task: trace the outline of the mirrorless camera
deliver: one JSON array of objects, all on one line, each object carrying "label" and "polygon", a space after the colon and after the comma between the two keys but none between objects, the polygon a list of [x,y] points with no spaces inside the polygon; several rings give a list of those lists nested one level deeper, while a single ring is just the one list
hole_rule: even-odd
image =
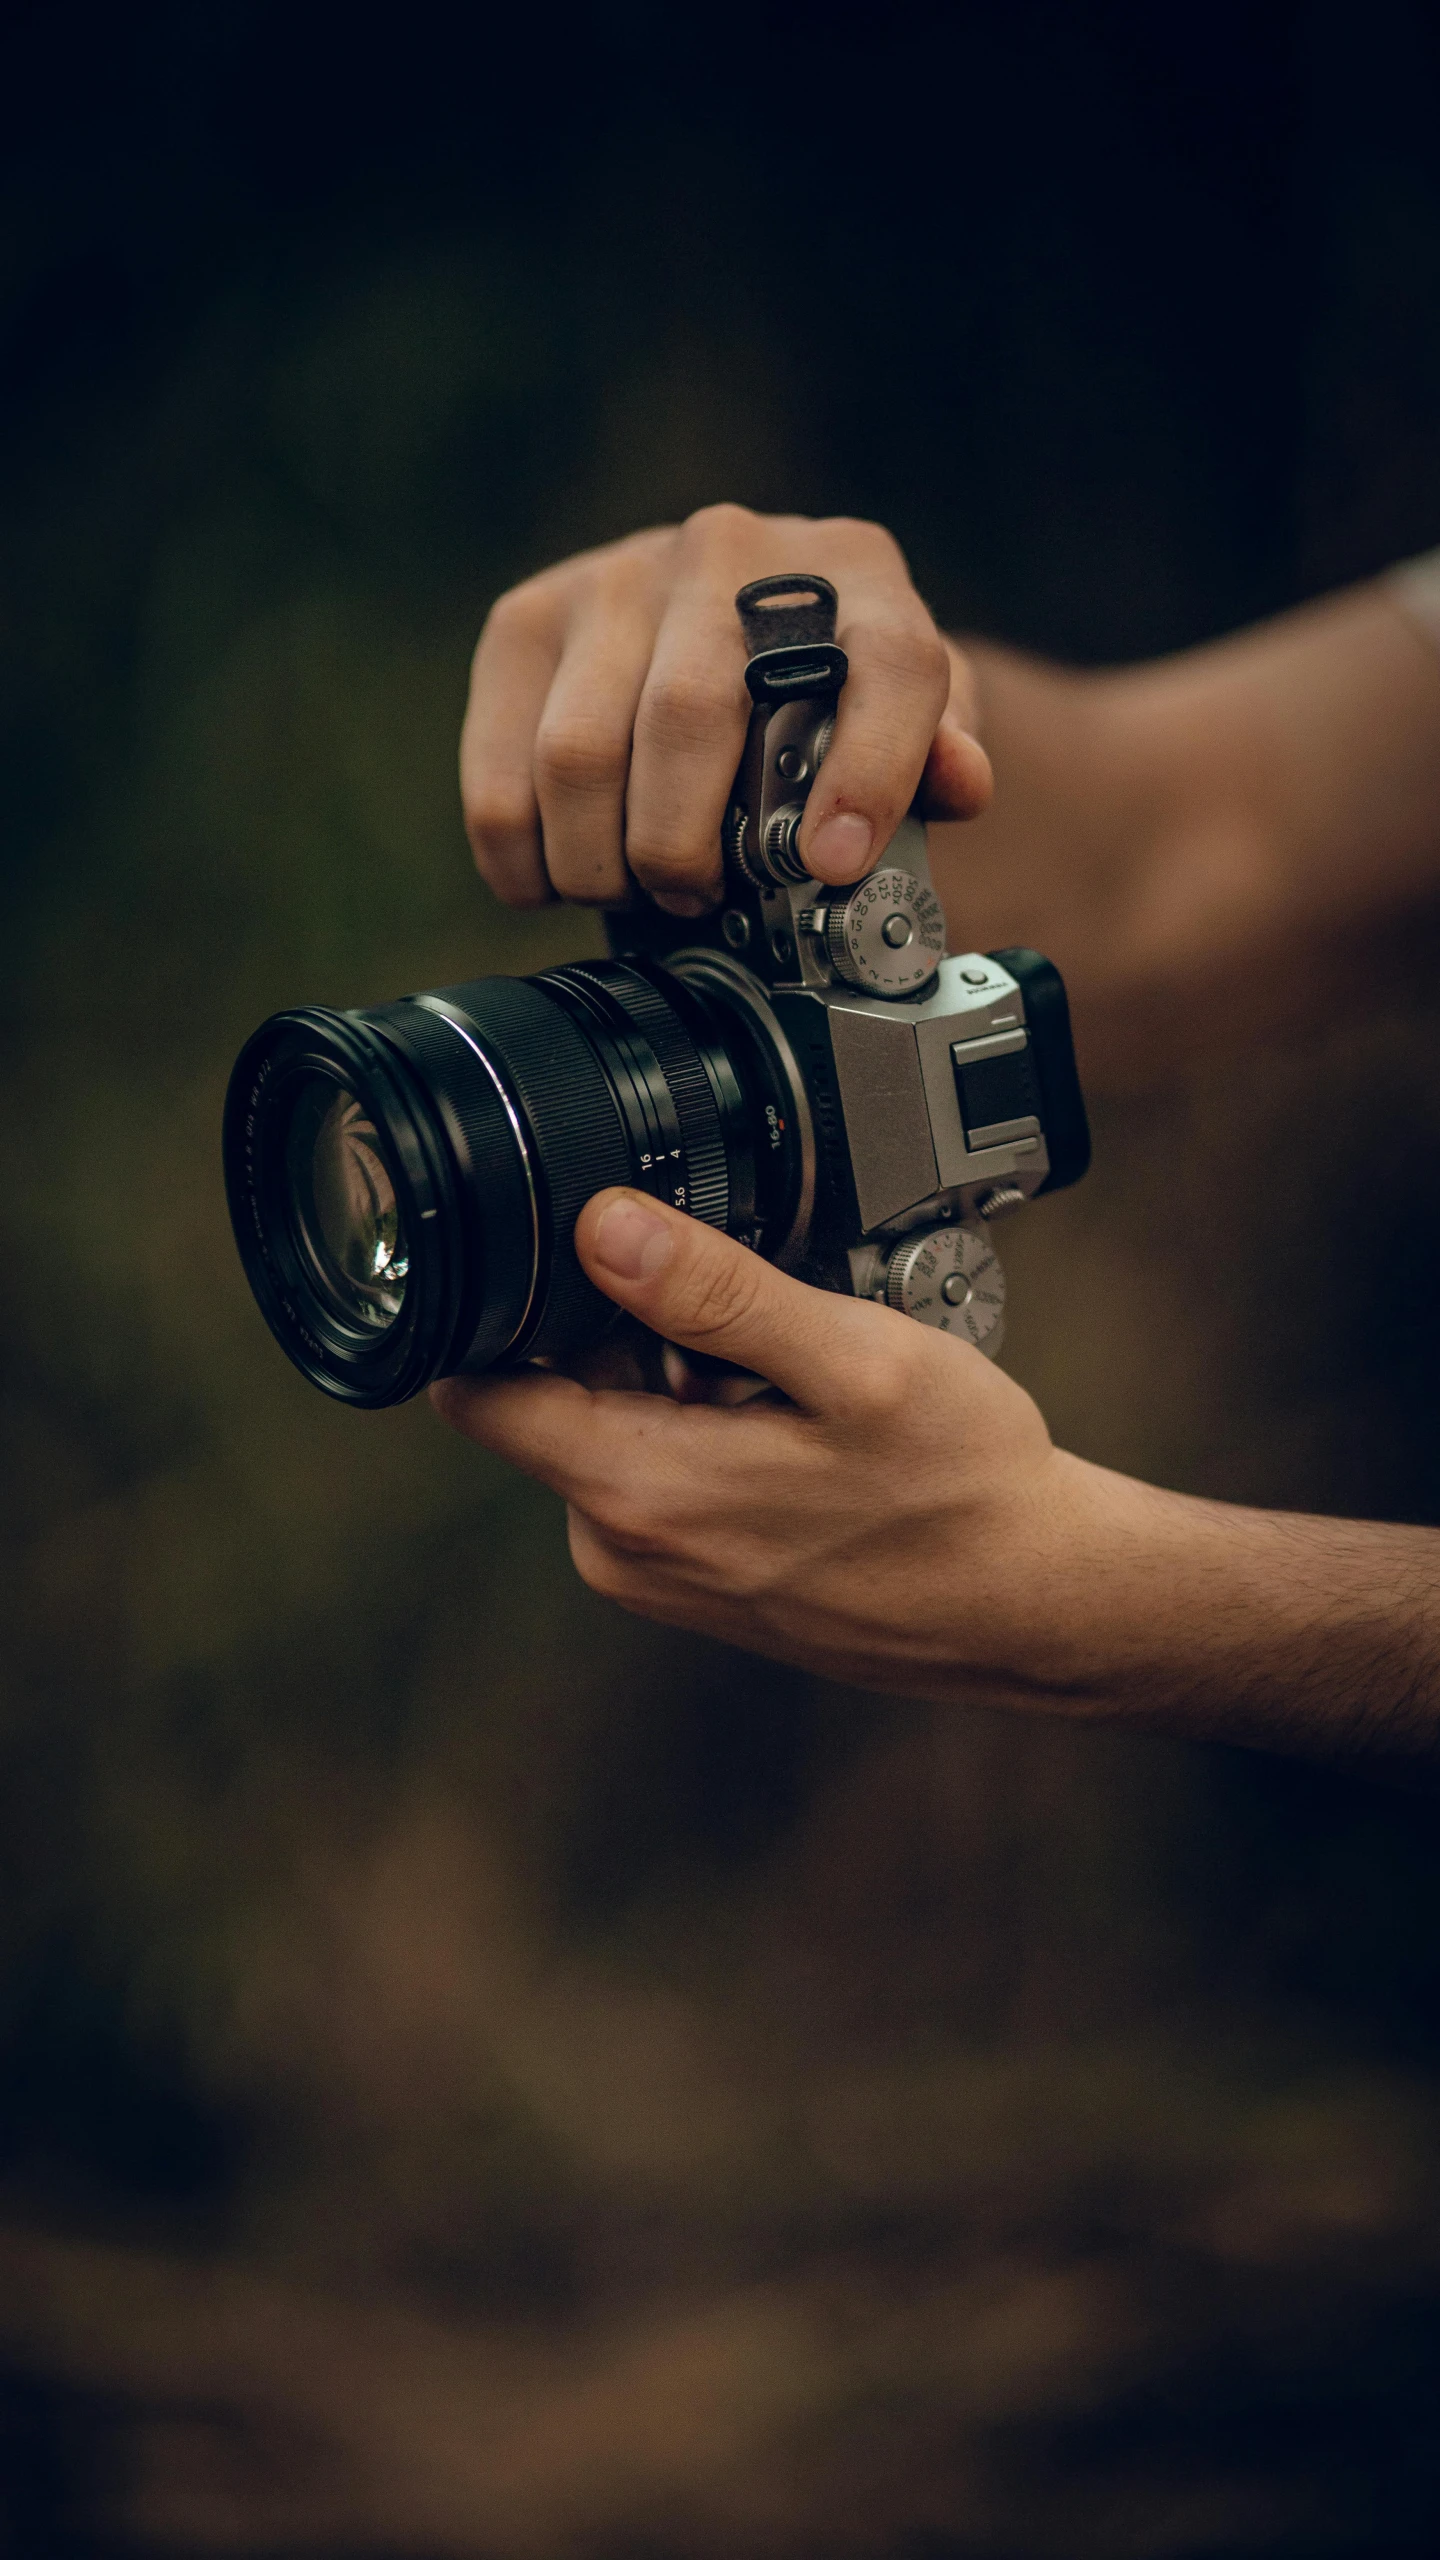
[{"label": "mirrorless camera", "polygon": [[408,1399],[438,1377],[544,1359],[565,1364],[601,1340],[619,1312],[585,1277],[573,1248],[574,1221],[588,1197],[612,1183],[649,1191],[823,1288],[874,1298],[994,1355],[1002,1342],[1004,1285],[990,1233],[994,1220],[1085,1172],[1090,1144],[1059,972],[1033,950],[949,955],[920,820],[908,816],[864,880],[832,890],[808,876],[796,845],[806,798],[826,752],[849,665],[835,638],[836,592],[820,577],[756,580],[738,596],[753,713],[725,827],[723,903],[710,919],[680,923],[641,898],[605,917],[610,955],[520,979],[486,978],[354,1012],[301,1009],[272,1016],[247,1043],[232,1074],[223,1124],[226,1184],[240,1257],[267,1323],[292,1362],[328,1394],[371,1408]]}]

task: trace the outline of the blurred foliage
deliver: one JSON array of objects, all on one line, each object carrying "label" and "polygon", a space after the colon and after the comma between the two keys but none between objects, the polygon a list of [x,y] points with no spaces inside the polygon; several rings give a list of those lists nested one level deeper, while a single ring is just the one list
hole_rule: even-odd
[{"label": "blurred foliage", "polygon": [[[1,1035],[4,1860],[0,1864],[0,2351],[15,2376],[0,2434],[0,2550],[521,2551],[1133,2555],[1420,2551],[1433,2521],[1437,1885],[1429,1808],[1283,1765],[851,1697],[619,1617],[573,1581],[557,1506],[412,1410],[361,1418],[315,1397],[272,1349],[234,1264],[217,1173],[219,1099],[240,1039],[282,1002],[350,1003],[596,948],[593,918],[502,912],[473,881],[452,782],[468,652],[490,596],[557,552],[719,495],[885,514],[946,609],[1087,657],[1172,644],[1435,537],[1440,473],[1434,170],[1405,141],[1428,95],[1403,47],[1375,91],[1392,157],[1353,110],[1369,74],[1322,12],[1246,16],[1246,94],[1137,20],[913,12],[863,56],[811,12],[756,62],[640,7],[497,33],[457,68],[419,26],[365,62],[258,9],[101,28],[10,159],[0,665],[11,765],[3,910],[13,987]],[[1103,1112],[1095,1176],[1014,1236],[1012,1364],[1074,1447],[1213,1494],[1434,1519],[1440,1084],[1429,1000],[1399,979],[1373,1018],[1185,1094]],[[857,74],[908,147],[872,172],[839,109]],[[957,169],[952,109],[961,62],[999,105]],[[27,18],[31,115],[58,63]],[[784,227],[795,202],[824,206],[828,250]],[[1335,1162],[1365,1164],[1367,1204],[1337,1206]]]}]

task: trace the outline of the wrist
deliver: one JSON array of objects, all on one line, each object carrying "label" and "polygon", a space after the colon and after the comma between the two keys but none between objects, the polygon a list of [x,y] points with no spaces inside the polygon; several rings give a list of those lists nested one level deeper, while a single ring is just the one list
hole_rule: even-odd
[{"label": "wrist", "polygon": [[931,860],[951,917],[955,948],[1027,945],[1047,951],[1064,974],[1085,1072],[1100,1083],[1131,1081],[1139,1061],[1129,998],[1142,979],[1140,920],[1159,812],[1143,707],[1135,703],[1127,675],[1066,670],[987,642],[951,644],[953,654],[969,671],[977,730],[995,769],[995,804],[964,829],[933,826]]},{"label": "wrist", "polygon": [[1089,1719],[1122,1714],[1152,1640],[1151,1618],[1154,1578],[1172,1538],[1165,1497],[1156,1489],[1052,1446],[1044,1465],[1025,1485],[999,1533],[1020,1568],[1003,1601],[1008,1675],[1022,1694],[1014,1702]]},{"label": "wrist", "polygon": [[1325,1756],[1341,1753],[1433,1763],[1440,1743],[1440,1538],[1431,1530],[1252,1510],[1156,1488],[1059,1451],[1033,1489],[1032,1551],[1039,1562],[1022,1670],[1026,1703],[1086,1719],[1126,1721],[1181,1737]]},{"label": "wrist", "polygon": [[978,716],[996,771],[996,804],[971,845],[958,837],[936,849],[952,862],[955,900],[980,913],[986,942],[1029,941],[1051,954],[1066,977],[1084,1073],[1099,1087],[1131,1087],[1172,1071],[1199,1048],[1214,1045],[1216,1020],[1242,987],[1249,1002],[1255,952],[1271,953],[1273,920],[1290,898],[1269,813],[1257,788],[1253,709],[1220,651],[1138,668],[1076,673],[982,643],[972,650]]}]

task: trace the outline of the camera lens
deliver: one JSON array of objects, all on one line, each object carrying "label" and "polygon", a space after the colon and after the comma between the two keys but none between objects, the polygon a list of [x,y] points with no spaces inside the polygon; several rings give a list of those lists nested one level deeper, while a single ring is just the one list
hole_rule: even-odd
[{"label": "camera lens", "polygon": [[296,1226],[322,1288],[328,1293],[340,1317],[382,1331],[401,1311],[410,1263],[393,1182],[381,1152],[378,1134],[363,1102],[347,1088],[316,1077],[302,1086],[293,1111],[286,1151]]},{"label": "camera lens", "polygon": [[574,1221],[588,1197],[610,1183],[642,1188],[768,1252],[781,1252],[805,1220],[813,1190],[813,1148],[803,1087],[760,984],[725,954],[675,955],[674,967],[606,960],[570,965],[529,980],[483,979],[355,1014],[304,1010],[272,1017],[241,1052],[227,1096],[223,1153],[232,1218],[245,1271],[273,1334],[304,1375],[333,1395],[368,1407],[398,1403],[444,1375],[539,1358],[564,1362],[601,1338],[618,1312],[587,1280],[573,1249]]}]

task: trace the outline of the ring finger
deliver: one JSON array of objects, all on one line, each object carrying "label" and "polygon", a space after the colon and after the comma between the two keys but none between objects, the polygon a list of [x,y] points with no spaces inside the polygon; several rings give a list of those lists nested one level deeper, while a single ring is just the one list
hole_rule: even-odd
[{"label": "ring finger", "polygon": [[618,905],[628,896],[631,884],[624,853],[624,811],[634,723],[653,648],[656,613],[649,591],[599,581],[576,606],[534,740],[534,787],[540,814],[545,867],[554,891],[568,901]]}]

